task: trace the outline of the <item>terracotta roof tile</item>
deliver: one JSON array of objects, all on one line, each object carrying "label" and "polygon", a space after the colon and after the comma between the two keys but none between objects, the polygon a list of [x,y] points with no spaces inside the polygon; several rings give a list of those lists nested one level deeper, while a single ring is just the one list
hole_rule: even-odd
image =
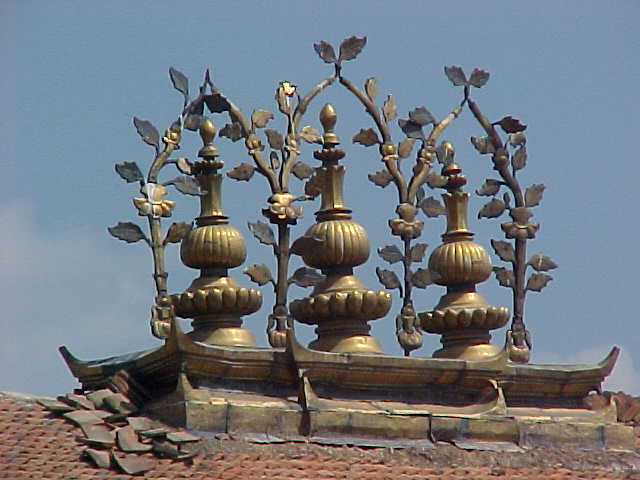
[{"label": "terracotta roof tile", "polygon": [[[534,449],[521,454],[467,451],[448,445],[438,445],[436,449],[421,451],[403,451],[378,448],[328,447],[301,443],[256,445],[234,440],[208,441],[204,456],[181,462],[147,453],[142,456],[155,459],[156,467],[144,474],[144,478],[159,480],[193,479],[202,480],[242,479],[297,480],[313,479],[394,480],[463,479],[502,479],[559,480],[580,478],[589,479],[640,479],[640,457],[635,454]],[[0,479],[91,480],[98,479],[129,480],[137,477],[99,468],[83,455],[86,446],[75,437],[83,435],[81,429],[50,412],[30,398],[0,394]]]}]

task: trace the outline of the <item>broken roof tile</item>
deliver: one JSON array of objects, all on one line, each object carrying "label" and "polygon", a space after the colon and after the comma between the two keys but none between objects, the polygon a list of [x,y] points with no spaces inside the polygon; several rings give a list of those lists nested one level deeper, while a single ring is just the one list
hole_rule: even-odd
[{"label": "broken roof tile", "polygon": [[159,455],[171,458],[175,458],[180,455],[180,451],[178,447],[174,444],[170,442],[162,440],[153,440],[153,451]]},{"label": "broken roof tile", "polygon": [[128,424],[137,432],[148,431],[152,430],[158,426],[158,422],[146,417],[133,417],[129,416],[127,419]]},{"label": "broken roof tile", "polygon": [[94,405],[96,409],[102,409],[106,408],[104,404],[104,399],[108,396],[113,395],[114,392],[108,389],[100,389],[87,394],[86,396]]},{"label": "broken roof tile", "polygon": [[114,413],[119,414],[126,415],[130,415],[136,413],[139,409],[126,397],[120,393],[114,393],[111,395],[105,396],[103,401],[105,406]]},{"label": "broken roof tile", "polygon": [[148,430],[141,431],[139,432],[142,436],[150,438],[156,438],[165,437],[168,432],[169,434],[170,430],[169,429],[162,427],[158,427],[160,428],[155,428]]},{"label": "broken roof tile", "polygon": [[59,396],[58,399],[59,400],[77,408],[89,410],[93,410],[95,407],[93,403],[85,396],[72,393],[68,393],[64,396]]},{"label": "broken roof tile", "polygon": [[81,427],[85,437],[81,440],[85,443],[96,446],[110,447],[115,445],[115,432],[105,424],[93,424],[91,425],[82,425]]},{"label": "broken roof tile", "polygon": [[107,469],[111,467],[111,455],[109,451],[87,448],[83,452],[86,456],[92,460],[97,467]]},{"label": "broken roof tile", "polygon": [[177,431],[175,432],[171,432],[167,433],[166,438],[172,442],[177,443],[189,442],[193,442],[201,440],[201,437],[182,431]]},{"label": "broken roof tile", "polygon": [[115,463],[125,474],[134,475],[138,475],[153,469],[157,463],[153,457],[131,454],[119,455],[113,452],[112,457]]},{"label": "broken roof tile", "polygon": [[124,452],[147,452],[152,450],[152,445],[141,443],[138,438],[138,436],[133,427],[129,426],[118,428],[116,431],[117,440],[119,448]]},{"label": "broken roof tile", "polygon": [[103,419],[94,411],[86,410],[76,410],[63,414],[64,418],[72,422],[76,425],[80,427],[84,425],[89,425],[103,423]]},{"label": "broken roof tile", "polygon": [[46,398],[42,398],[37,400],[38,403],[43,406],[48,410],[53,412],[66,413],[75,410],[75,408],[66,403],[60,402],[61,401]]}]

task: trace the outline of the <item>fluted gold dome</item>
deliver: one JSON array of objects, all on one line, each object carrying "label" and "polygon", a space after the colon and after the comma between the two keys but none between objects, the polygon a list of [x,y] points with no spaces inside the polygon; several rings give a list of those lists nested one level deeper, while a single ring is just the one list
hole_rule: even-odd
[{"label": "fluted gold dome", "polygon": [[193,268],[233,268],[241,265],[246,258],[246,248],[243,236],[238,230],[227,224],[218,224],[216,225],[206,225],[193,229],[183,241],[180,248],[181,259],[184,264]]},{"label": "fluted gold dome", "polygon": [[354,267],[363,264],[369,258],[369,244],[366,232],[362,226],[351,220],[342,219],[338,220],[330,220],[317,223],[309,228],[305,236],[313,238],[322,239],[322,243],[316,248],[303,252],[303,258],[306,264],[312,267],[320,269],[339,266]]},{"label": "fluted gold dome", "polygon": [[446,286],[451,286],[461,284],[477,284],[487,279],[490,275],[492,267],[489,256],[482,246],[470,240],[445,243],[436,248],[429,258],[429,268],[435,283]]}]

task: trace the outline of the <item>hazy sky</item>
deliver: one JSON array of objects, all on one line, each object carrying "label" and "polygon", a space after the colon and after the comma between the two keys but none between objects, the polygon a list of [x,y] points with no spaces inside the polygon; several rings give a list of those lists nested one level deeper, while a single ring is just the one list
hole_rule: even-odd
[{"label": "hazy sky", "polygon": [[[379,98],[393,92],[401,117],[422,104],[438,117],[445,116],[461,97],[443,74],[443,65],[461,65],[468,73],[477,66],[491,71],[490,83],[472,94],[491,120],[511,113],[527,124],[529,162],[521,174],[522,184],[544,183],[548,188],[534,219],[542,225],[529,250],[548,254],[561,267],[552,273],[555,278],[541,294],[529,294],[525,319],[534,341],[533,362],[597,362],[616,344],[625,351],[607,387],[640,395],[640,339],[636,299],[640,269],[637,182],[640,171],[637,151],[639,87],[640,5],[637,1],[439,2],[314,2],[18,1],[0,1],[0,112],[0,155],[3,167],[0,194],[0,296],[4,307],[0,322],[0,389],[57,395],[76,385],[56,349],[64,344],[81,359],[96,359],[159,345],[148,329],[149,308],[153,298],[150,254],[143,244],[127,245],[108,236],[106,228],[120,221],[140,221],[129,200],[138,191],[117,177],[112,164],[134,160],[147,169],[153,150],[141,142],[130,120],[135,115],[153,122],[162,132],[175,118],[182,101],[169,82],[168,69],[173,65],[197,84],[206,68],[211,68],[215,84],[247,113],[262,107],[277,112],[272,96],[279,80],[294,80],[304,92],[331,72],[313,52],[313,43],[324,39],[336,45],[348,35],[368,36],[364,53],[344,66],[344,74],[360,86],[371,75],[379,78]],[[352,134],[372,124],[357,101],[336,85],[322,94],[303,122],[318,127],[317,110],[328,101],[338,110],[337,132],[348,155],[346,201],[370,235],[372,254],[368,263],[356,270],[367,286],[379,288],[374,267],[384,266],[373,250],[397,242],[389,233],[386,220],[394,215],[396,196],[391,187],[382,191],[367,181],[366,174],[381,169],[377,152],[351,143]],[[267,195],[266,182],[257,176],[249,183],[224,182],[224,208],[247,239],[248,263],[271,263],[270,250],[253,240],[245,222],[257,220]],[[478,155],[469,143],[469,136],[483,134],[467,110],[443,137],[453,142],[472,191],[493,174],[489,159]],[[503,239],[496,220],[475,220],[484,198],[472,200],[470,227],[488,250],[491,238]],[[170,291],[181,292],[197,274],[177,262],[177,248],[170,249]],[[399,355],[392,317],[373,322],[373,330],[387,352]],[[263,346],[267,344],[264,328],[273,298],[266,288],[263,310],[245,320]],[[479,288],[489,303],[511,306],[510,294],[492,278]],[[216,142],[229,168],[248,159],[242,146],[223,139]],[[170,192],[178,204],[173,219],[190,221],[197,213],[195,199]],[[417,310],[432,310],[443,291],[439,286],[415,293]],[[424,242],[437,246],[445,221],[425,219]],[[317,204],[306,203],[304,221],[293,231],[296,238],[311,224]],[[430,355],[439,345],[439,337],[428,334],[418,355]],[[199,143],[193,137],[184,142],[181,154],[194,158]],[[300,325],[298,334],[305,342],[313,337],[312,330]],[[304,145],[303,158],[313,165],[312,146]],[[305,290],[292,286],[291,299],[305,296]],[[503,343],[504,331],[494,332],[494,343]],[[213,121],[221,127],[228,119],[214,115]],[[249,284],[239,267],[232,274]],[[395,141],[404,137],[395,127]],[[394,314],[401,300],[394,298]]]}]

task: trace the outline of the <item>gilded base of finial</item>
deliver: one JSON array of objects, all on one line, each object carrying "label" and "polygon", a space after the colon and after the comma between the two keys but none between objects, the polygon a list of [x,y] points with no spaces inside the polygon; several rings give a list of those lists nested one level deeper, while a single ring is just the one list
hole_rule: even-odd
[{"label": "gilded base of finial", "polygon": [[309,348],[316,350],[325,351],[335,353],[352,353],[375,354],[380,354],[384,353],[378,340],[373,336],[366,334],[349,336],[345,337],[340,335],[331,335],[327,334],[322,336],[309,344]]},{"label": "gilded base of finial", "polygon": [[447,346],[438,350],[433,353],[433,358],[441,358],[465,360],[475,361],[488,359],[495,356],[502,351],[502,348],[489,343],[481,343],[473,345],[463,345]]},{"label": "gilded base of finial", "polygon": [[241,316],[253,313],[261,307],[262,301],[261,292],[255,289],[240,287],[232,278],[225,276],[201,276],[193,281],[185,292],[171,296],[171,300],[174,306],[176,315],[182,318],[192,318],[193,331],[188,334],[193,340],[216,345],[241,346],[255,346],[256,342],[252,333],[248,330],[241,328],[242,322]]},{"label": "gilded base of finial", "polygon": [[509,308],[503,307],[496,307],[488,305],[481,295],[474,291],[452,291],[442,297],[434,312],[419,313],[421,327],[424,331],[442,335],[441,341],[443,348],[434,352],[433,357],[438,358],[451,358],[467,360],[481,360],[496,355],[502,349],[489,343],[491,336],[489,331],[503,327],[508,321],[510,316]]},{"label": "gilded base of finial", "polygon": [[[291,303],[290,310],[293,317],[302,323],[313,325],[318,325],[316,332],[318,339],[311,343],[309,348],[325,351],[345,353],[383,353],[378,341],[368,333],[370,328],[366,322],[384,317],[391,307],[391,296],[386,292],[360,289],[348,291],[330,291],[295,301]],[[342,281],[350,281],[343,277]]]},{"label": "gilded base of finial", "polygon": [[223,276],[201,276],[193,281],[185,292],[170,296],[177,316],[184,318],[193,318],[204,315],[221,314],[248,315],[258,310],[262,304],[261,292],[256,289],[241,287],[230,277]]},{"label": "gilded base of finial", "polygon": [[187,333],[188,337],[195,341],[212,345],[229,346],[237,346],[254,347],[258,345],[252,332],[242,327],[218,327],[212,326],[209,328],[196,327],[192,332]]},{"label": "gilded base of finial", "polygon": [[355,291],[344,291],[323,293],[293,301],[290,306],[291,313],[296,320],[309,325],[317,324],[325,319],[344,318],[354,318],[365,322],[383,317],[389,311],[391,304],[391,296],[385,291],[357,290]]}]

